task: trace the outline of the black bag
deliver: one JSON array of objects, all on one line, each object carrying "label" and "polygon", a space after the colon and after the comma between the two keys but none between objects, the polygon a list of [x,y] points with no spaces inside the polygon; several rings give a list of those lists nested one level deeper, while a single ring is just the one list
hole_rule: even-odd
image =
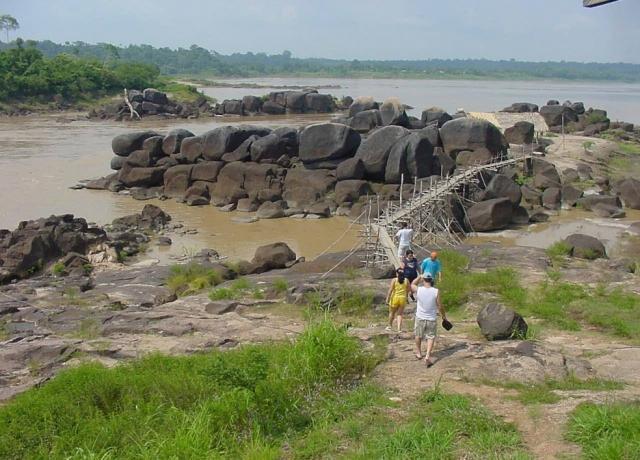
[{"label": "black bag", "polygon": [[449,321],[447,319],[443,319],[442,322],[442,327],[446,330],[448,331],[452,329],[453,328],[453,324]]}]

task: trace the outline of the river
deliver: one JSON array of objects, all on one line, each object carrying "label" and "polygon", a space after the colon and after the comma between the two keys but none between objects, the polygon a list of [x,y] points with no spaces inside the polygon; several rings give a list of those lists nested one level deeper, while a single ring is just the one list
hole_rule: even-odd
[{"label": "river", "polygon": [[[54,214],[69,213],[84,217],[89,221],[104,224],[117,217],[140,211],[145,203],[120,195],[107,192],[69,189],[79,181],[108,174],[112,139],[115,135],[131,130],[154,129],[164,133],[173,128],[183,127],[200,134],[222,124],[257,123],[273,126],[300,125],[327,119],[331,116],[298,116],[241,118],[204,118],[199,120],[149,121],[133,123],[106,121],[91,121],[70,114],[60,115],[0,118],[0,228],[14,229],[20,221]],[[380,100],[393,96],[414,107],[412,113],[418,115],[423,107],[437,105],[452,111],[460,107],[473,111],[489,111],[498,109],[517,101],[530,101],[542,104],[549,98],[583,100],[585,104],[607,108],[611,117],[640,122],[640,85],[595,83],[456,81],[345,79],[270,78],[233,80],[271,85],[340,85],[339,89],[322,90],[338,95],[371,95]],[[208,246],[230,257],[250,258],[258,244],[285,240],[300,256],[313,257],[321,252],[348,228],[349,222],[343,218],[311,221],[284,219],[245,224],[231,222],[232,215],[222,213],[210,206],[194,208],[166,200],[160,205],[188,228],[198,229],[197,235],[176,236],[170,254],[189,253]],[[260,95],[269,92],[269,88],[252,89],[234,88],[202,88],[206,93],[219,99],[236,98],[246,94]],[[336,250],[349,250],[356,241],[357,235],[353,229],[335,246]]]},{"label": "river", "polygon": [[372,96],[378,100],[383,100],[389,97],[397,97],[404,103],[414,107],[409,113],[419,117],[423,109],[432,106],[440,106],[451,112],[463,107],[466,111],[497,111],[515,102],[532,102],[542,106],[548,99],[583,101],[586,107],[605,108],[612,120],[622,120],[640,124],[640,84],[613,83],[607,82],[573,82],[540,80],[524,81],[466,80],[364,79],[306,78],[254,78],[246,79],[220,80],[226,83],[255,83],[268,87],[255,89],[241,88],[201,88],[206,94],[219,100],[239,98],[247,94],[262,95],[275,90],[274,86],[285,85],[295,85],[305,87],[311,87],[323,85],[339,85],[340,88],[319,90],[338,96]]}]

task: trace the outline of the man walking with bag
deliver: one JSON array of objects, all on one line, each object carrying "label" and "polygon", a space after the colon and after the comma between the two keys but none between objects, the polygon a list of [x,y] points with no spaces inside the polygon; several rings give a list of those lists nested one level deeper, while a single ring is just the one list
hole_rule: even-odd
[{"label": "man walking with bag", "polygon": [[423,359],[422,350],[422,341],[426,339],[427,343],[424,361],[427,367],[431,367],[433,363],[430,358],[435,342],[437,334],[437,316],[439,312],[443,320],[443,325],[450,325],[446,317],[446,313],[442,305],[440,298],[439,290],[433,287],[433,278],[432,274],[427,272],[415,279],[411,285],[411,289],[417,299],[417,306],[416,310],[414,331],[415,335],[415,354],[417,359]]}]

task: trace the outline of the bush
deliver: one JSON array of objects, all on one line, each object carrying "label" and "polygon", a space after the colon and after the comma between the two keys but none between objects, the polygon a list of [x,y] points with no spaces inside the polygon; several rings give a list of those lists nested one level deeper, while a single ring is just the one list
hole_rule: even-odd
[{"label": "bush", "polygon": [[184,265],[174,265],[170,267],[170,275],[166,282],[167,287],[179,296],[184,296],[193,294],[205,289],[216,285],[222,282],[222,276],[219,271],[206,267],[196,263],[191,263]]},{"label": "bush", "polygon": [[52,266],[51,271],[51,273],[55,276],[62,276],[65,274],[66,268],[63,262],[57,262]]},{"label": "bush", "polygon": [[87,364],[63,372],[42,387],[25,392],[0,409],[0,458],[14,459],[27,458],[245,458],[251,453],[262,452],[278,453],[277,444],[283,442],[287,434],[300,432],[310,426],[319,414],[318,410],[333,401],[337,405],[356,377],[370,370],[372,362],[362,350],[357,340],[348,336],[345,330],[326,321],[308,328],[293,344],[247,346],[237,350],[180,357],[154,355],[109,369],[99,364]]}]

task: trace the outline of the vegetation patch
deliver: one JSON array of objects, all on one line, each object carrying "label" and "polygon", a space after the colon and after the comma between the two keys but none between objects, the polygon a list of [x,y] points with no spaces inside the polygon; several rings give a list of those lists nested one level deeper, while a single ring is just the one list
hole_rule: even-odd
[{"label": "vegetation patch", "polygon": [[220,272],[211,268],[202,265],[197,263],[191,263],[180,265],[172,265],[170,268],[170,274],[166,281],[166,287],[179,296],[185,296],[194,294],[218,284],[222,282],[222,276]]},{"label": "vegetation patch", "polygon": [[548,379],[542,383],[534,384],[528,384],[519,382],[483,381],[481,383],[502,388],[517,390],[518,394],[515,399],[526,405],[539,404],[554,404],[563,398],[554,391],[577,391],[581,390],[594,391],[606,391],[619,390],[624,388],[624,384],[616,381],[594,378],[582,380],[573,375],[571,375],[562,380]]},{"label": "vegetation patch", "polygon": [[583,458],[597,460],[626,460],[637,459],[640,451],[640,402],[633,403],[597,404],[588,403],[579,405],[570,416],[566,438],[580,445],[583,449]]},{"label": "vegetation patch", "polygon": [[[155,355],[110,369],[98,364],[86,364],[63,372],[41,388],[27,391],[0,409],[0,458],[265,458],[278,458],[283,441],[310,428],[325,413],[339,414],[342,401],[349,401],[349,392],[359,377],[369,372],[376,363],[375,358],[363,351],[356,339],[349,337],[344,329],[326,321],[312,326],[293,343],[242,347],[238,350],[181,357]],[[366,390],[364,400],[370,399]]]}]

